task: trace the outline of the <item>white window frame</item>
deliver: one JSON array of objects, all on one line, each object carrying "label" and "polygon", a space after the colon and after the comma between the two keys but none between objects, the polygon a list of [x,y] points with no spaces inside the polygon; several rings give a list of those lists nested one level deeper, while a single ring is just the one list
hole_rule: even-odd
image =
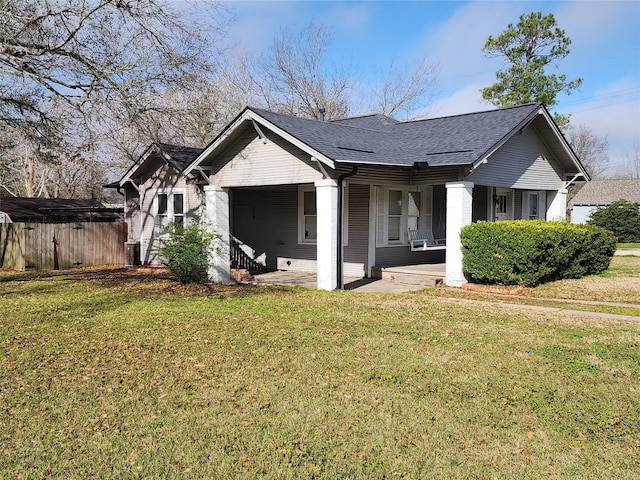
[{"label": "white window frame", "polygon": [[[530,220],[538,219],[545,220],[546,218],[546,191],[523,191],[522,211],[522,218]],[[537,215],[533,219],[530,214],[531,196],[533,195],[537,195]]]},{"label": "white window frame", "polygon": [[[160,236],[164,234],[163,229],[181,215],[184,225],[187,221],[187,200],[186,189],[176,188],[178,189],[161,189],[156,191],[154,197],[154,236]],[[174,210],[174,195],[182,195],[183,210],[181,214],[176,214]],[[160,200],[160,195],[167,195],[167,207],[166,214],[161,215],[159,212]],[[162,216],[166,219],[164,224],[161,220]]]},{"label": "white window frame", "polygon": [[[405,246],[409,244],[407,236],[407,232],[409,215],[408,208],[409,192],[420,192],[420,215],[418,218],[418,229],[432,229],[433,205],[433,186],[385,186],[376,188],[376,200],[374,207],[376,210],[374,217],[376,221],[375,230],[376,247],[382,247]],[[401,199],[402,203],[401,207],[399,240],[389,240],[388,236],[389,218],[389,191],[401,191],[402,195]]]},{"label": "white window frame", "polygon": [[[298,185],[298,243],[306,245],[317,245],[317,239],[305,239],[305,225],[304,202],[304,193],[312,191],[316,193],[316,186],[308,185]],[[348,247],[349,203],[348,199],[349,197],[349,184],[344,184],[342,189],[343,199],[343,245]],[[317,217],[317,199],[316,201],[316,219]]]},{"label": "white window frame", "polygon": [[[314,192],[314,196],[316,194],[314,186],[303,185],[299,185],[298,188],[298,244],[309,244],[313,245],[317,244],[317,239],[309,239],[305,238],[305,222],[304,203],[305,193],[310,192]],[[317,195],[316,197],[316,230],[317,228]]]}]

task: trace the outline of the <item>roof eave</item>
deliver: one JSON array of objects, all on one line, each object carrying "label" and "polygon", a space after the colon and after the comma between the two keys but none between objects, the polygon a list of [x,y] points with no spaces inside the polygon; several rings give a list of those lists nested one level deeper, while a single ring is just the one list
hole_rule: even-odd
[{"label": "roof eave", "polygon": [[470,167],[472,171],[480,165],[486,163],[489,157],[499,149],[511,138],[519,131],[525,127],[535,119],[540,112],[540,108],[544,108],[542,104],[538,104],[536,109],[535,109],[505,135],[501,139],[480,155],[472,162]]},{"label": "roof eave", "polygon": [[129,169],[118,182],[121,188],[128,182],[132,180],[133,175],[144,163],[148,158],[158,147],[155,143],[153,143],[147,147],[147,148],[133,165]]},{"label": "roof eave", "polygon": [[578,173],[582,175],[585,180],[590,181],[591,177],[582,163],[573,150],[571,146],[562,133],[546,108],[542,104],[540,110],[540,111],[545,117],[559,139],[565,151],[578,169],[579,171]]},{"label": "roof eave", "polygon": [[544,105],[539,103],[535,109],[498,142],[475,159],[471,166],[472,171],[480,165],[487,162],[490,156],[496,152],[500,148],[519,131],[523,129],[535,120],[539,115],[543,115],[559,140],[563,148],[579,171],[577,176],[582,176],[588,181],[592,179],[576,155]]}]

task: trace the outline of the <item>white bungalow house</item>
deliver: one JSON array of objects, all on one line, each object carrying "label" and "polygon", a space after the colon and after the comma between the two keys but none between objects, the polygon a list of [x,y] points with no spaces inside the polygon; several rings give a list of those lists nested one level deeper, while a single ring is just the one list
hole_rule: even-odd
[{"label": "white bungalow house", "polygon": [[139,226],[130,231],[130,240],[140,240],[143,260],[154,261],[149,245],[159,224],[199,210],[222,240],[211,263],[210,276],[213,281],[230,281],[230,237],[246,245],[268,268],[317,272],[317,288],[331,290],[342,287],[344,275],[366,277],[381,267],[446,262],[445,284],[459,287],[466,281],[463,274],[460,229],[471,222],[510,219],[565,219],[567,186],[577,178],[589,180],[587,173],[542,104],[531,104],[510,108],[403,123],[379,114],[328,122],[307,119],[246,107],[203,151],[189,150],[192,160],[184,167],[171,160],[185,150],[168,146],[151,148],[118,183],[125,191],[129,219]]}]

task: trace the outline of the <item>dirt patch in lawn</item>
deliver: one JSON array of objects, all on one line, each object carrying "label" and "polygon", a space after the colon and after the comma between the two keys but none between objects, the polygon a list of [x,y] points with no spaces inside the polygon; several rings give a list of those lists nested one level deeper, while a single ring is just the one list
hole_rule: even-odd
[{"label": "dirt patch in lawn", "polygon": [[513,286],[491,285],[468,283],[462,285],[461,289],[472,291],[486,293],[509,295],[525,295],[528,289],[530,288],[526,287],[517,285]]}]

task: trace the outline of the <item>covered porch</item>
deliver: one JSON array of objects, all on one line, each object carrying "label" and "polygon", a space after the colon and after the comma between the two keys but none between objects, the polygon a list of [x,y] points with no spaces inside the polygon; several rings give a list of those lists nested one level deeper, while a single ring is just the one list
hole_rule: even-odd
[{"label": "covered porch", "polygon": [[[226,252],[219,249],[216,269],[211,272],[224,282],[230,279],[231,259],[237,259],[237,241],[258,270],[279,272],[260,276],[261,281],[308,286],[309,282],[324,290],[347,289],[357,281],[378,279],[425,286],[443,283],[449,286],[460,286],[466,282],[462,270],[462,256],[460,232],[463,226],[476,221],[492,221],[510,218],[526,218],[527,211],[538,212],[539,218],[556,218],[563,210],[564,192],[526,192],[494,187],[476,186],[471,182],[449,182],[441,186],[428,186],[427,191],[416,186],[402,187],[385,187],[353,183],[338,189],[337,183],[329,178],[310,184],[286,185],[243,188],[206,187],[208,221],[221,236],[225,230],[231,239]],[[425,227],[436,233],[442,243],[424,248],[414,248],[406,231],[408,226]],[[383,208],[383,202],[403,202],[388,195],[389,190],[401,192],[403,187],[408,199],[422,198],[420,206],[403,206],[397,215]],[[536,204],[522,206],[523,198],[535,198]],[[424,193],[433,191],[434,195],[426,199]]]}]

